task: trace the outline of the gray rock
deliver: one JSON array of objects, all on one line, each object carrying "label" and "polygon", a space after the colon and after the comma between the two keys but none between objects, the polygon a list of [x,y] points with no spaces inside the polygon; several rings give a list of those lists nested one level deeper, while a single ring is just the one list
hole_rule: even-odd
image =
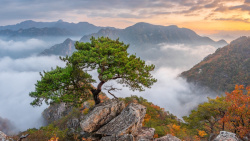
[{"label": "gray rock", "polygon": [[134,140],[139,141],[153,141],[154,140],[153,136],[154,136],[155,129],[153,128],[142,127],[139,131],[137,137],[136,135],[136,139]]},{"label": "gray rock", "polygon": [[131,134],[135,136],[138,134],[138,130],[142,127],[142,122],[146,113],[146,107],[143,106],[139,104],[133,103],[131,103],[122,111],[120,115],[119,115],[101,128],[96,132],[96,134],[109,135],[109,136],[114,135],[118,136],[126,134]]},{"label": "gray rock", "polygon": [[1,131],[0,132],[0,141],[5,141],[6,139],[7,135]]},{"label": "gray rock", "polygon": [[160,138],[155,139],[155,141],[182,141],[176,137],[171,135],[172,134],[167,134],[167,135]]},{"label": "gray rock", "polygon": [[237,138],[235,133],[233,133],[225,131],[220,131],[220,134],[212,141],[239,141],[241,140]]},{"label": "gray rock", "polygon": [[133,135],[129,134],[125,134],[125,135],[118,136],[112,135],[114,136],[108,136],[101,138],[101,140],[99,141],[134,141],[134,139]]},{"label": "gray rock", "polygon": [[50,106],[46,109],[44,110],[42,114],[43,116],[46,120],[48,124],[53,123],[51,122],[56,121],[60,119],[68,113],[67,111],[66,113],[66,105],[65,103],[61,103],[59,104],[55,104]]},{"label": "gray rock", "polygon": [[121,101],[114,99],[110,99],[112,100],[107,100],[106,102],[98,104],[94,109],[87,114],[81,122],[80,124],[83,131],[88,132],[92,132],[97,130],[105,124],[106,124],[114,118],[119,114],[121,113],[121,112],[125,107],[125,105],[123,101]]}]

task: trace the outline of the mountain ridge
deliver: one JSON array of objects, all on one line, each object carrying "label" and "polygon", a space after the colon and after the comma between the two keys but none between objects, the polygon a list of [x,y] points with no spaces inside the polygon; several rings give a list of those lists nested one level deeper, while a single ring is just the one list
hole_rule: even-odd
[{"label": "mountain ridge", "polygon": [[[80,42],[89,42],[91,37],[93,36],[97,38],[103,36],[108,37],[112,39],[117,39],[118,37],[120,41],[122,41],[127,44],[130,44],[130,50],[138,50],[136,51],[141,57],[145,53],[141,52],[147,50],[145,49],[150,49],[159,47],[159,44],[163,43],[172,44],[183,44],[199,46],[200,45],[212,45],[217,47],[219,46],[223,46],[227,44],[227,42],[223,40],[216,42],[211,39],[207,37],[202,37],[197,34],[193,31],[189,29],[185,28],[178,28],[178,26],[174,25],[168,26],[154,25],[147,23],[140,22],[132,26],[122,29],[108,28],[100,29],[97,33],[93,33],[88,35],[84,35],[80,40]],[[61,50],[59,46],[57,46],[57,50]],[[65,53],[60,55],[70,55]],[[53,51],[50,52],[53,54]]]},{"label": "mountain ridge", "polygon": [[189,70],[181,73],[181,77],[187,78],[187,82],[191,82],[205,86],[207,86],[214,90],[229,91],[233,90],[236,84],[246,86],[250,84],[250,71],[249,73],[250,67],[250,37],[243,36],[233,41],[228,45],[222,48],[217,49],[216,52],[206,57],[199,63]]},{"label": "mountain ridge", "polygon": [[3,30],[0,30],[0,35],[2,36],[6,36],[6,34],[9,38],[18,37],[30,37],[47,36],[67,36],[72,35],[72,33],[64,29],[62,29],[54,27],[47,27],[41,28],[31,27],[33,28],[23,29],[22,28],[16,31],[11,30],[7,29]]},{"label": "mountain ridge", "polygon": [[[0,26],[0,31],[3,30],[8,30],[17,31],[21,29],[25,29],[36,28],[60,28],[61,30],[65,30],[73,35],[77,36],[81,36],[86,35],[97,32],[101,29],[103,28],[107,28],[108,27],[104,27],[96,26],[87,22],[72,23],[61,21],[63,20],[59,20],[55,22],[38,22],[30,20],[28,20],[12,25]],[[108,28],[112,28],[114,27],[110,27]]]},{"label": "mountain ridge", "polygon": [[193,31],[189,29],[185,28],[179,28],[179,27],[175,25],[165,26],[157,25],[153,25],[148,23],[140,22],[128,27],[124,29],[111,29],[107,28],[105,29],[99,30],[99,32],[88,35],[84,35],[80,40],[80,41],[87,42],[92,37],[90,36],[98,37],[103,36],[107,36],[113,39],[119,38],[120,40],[130,44],[157,44],[162,43],[179,44],[206,45],[210,45],[218,47],[228,44],[225,40],[220,40],[220,42],[213,41],[213,40],[208,37],[202,37],[197,34]]}]

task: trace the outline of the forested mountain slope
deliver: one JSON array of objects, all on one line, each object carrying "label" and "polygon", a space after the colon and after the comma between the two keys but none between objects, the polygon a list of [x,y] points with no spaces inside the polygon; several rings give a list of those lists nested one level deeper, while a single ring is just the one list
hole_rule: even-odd
[{"label": "forested mountain slope", "polygon": [[236,84],[246,86],[250,84],[250,37],[243,36],[233,41],[228,45],[222,48],[220,48],[214,53],[208,56],[202,61],[189,70],[182,73],[181,76],[187,78],[187,81],[196,83],[201,85],[210,87],[212,89],[216,90],[229,91],[233,90]]}]

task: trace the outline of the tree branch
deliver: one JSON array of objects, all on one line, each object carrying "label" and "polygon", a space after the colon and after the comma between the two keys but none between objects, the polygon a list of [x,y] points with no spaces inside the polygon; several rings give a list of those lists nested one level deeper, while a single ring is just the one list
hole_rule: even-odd
[{"label": "tree branch", "polygon": [[103,88],[108,91],[108,93],[114,97],[116,99],[118,99],[115,95],[110,92],[113,91],[120,90],[122,89],[115,88],[111,85],[112,86],[105,86],[110,88]]}]

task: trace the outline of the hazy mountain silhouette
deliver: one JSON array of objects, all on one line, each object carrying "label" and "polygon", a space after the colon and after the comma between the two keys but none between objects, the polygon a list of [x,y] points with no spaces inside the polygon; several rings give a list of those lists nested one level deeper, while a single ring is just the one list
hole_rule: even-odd
[{"label": "hazy mountain silhouette", "polygon": [[16,31],[10,30],[9,29],[3,30],[0,31],[0,36],[8,36],[11,40],[11,38],[22,37],[30,37],[32,38],[42,36],[66,36],[73,35],[72,33],[67,30],[59,28],[51,27],[50,28],[46,27],[42,28],[38,28],[32,27],[33,28],[24,29],[20,29]]},{"label": "hazy mountain silhouette", "polygon": [[[96,26],[87,22],[71,23],[65,22],[61,20],[60,20],[56,22],[36,22],[31,20],[27,20],[27,21],[22,22],[15,25],[0,26],[0,30],[6,30],[14,32],[20,30],[20,29],[25,30],[36,28],[44,29],[45,28],[53,29],[55,28],[63,30],[68,32],[69,33],[68,35],[82,36],[97,32],[101,29],[106,27],[102,27]],[[1,33],[3,37],[3,33],[7,33],[8,32],[6,31]],[[47,36],[50,36],[50,34],[47,34]],[[7,35],[9,34],[5,34]]]},{"label": "hazy mountain silhouette", "polygon": [[[99,30],[99,32],[90,34],[88,35],[84,35],[80,40],[80,42],[89,42],[91,37],[93,36],[97,38],[102,36],[109,37],[112,39],[116,39],[119,38],[119,40],[125,42],[126,44],[130,44],[130,50],[134,50],[131,52],[135,52],[140,56],[150,56],[147,54],[151,54],[149,55],[154,58],[160,55],[162,53],[161,52],[153,54],[149,52],[144,53],[149,49],[155,48],[159,50],[159,44],[165,43],[168,44],[184,44],[196,46],[201,45],[210,45],[214,46],[219,47],[223,46],[227,44],[227,42],[223,40],[221,40],[217,42],[207,37],[202,37],[197,34],[193,31],[189,29],[185,28],[179,28],[176,26],[164,26],[154,25],[146,23],[138,23],[134,25],[123,29],[107,28]],[[61,50],[59,49],[61,48],[58,44],[57,49],[53,48],[49,53],[53,54],[53,50]],[[60,44],[64,47],[65,53],[60,55],[68,55],[66,50],[65,49],[65,44]],[[73,50],[71,46],[67,47],[71,50]]]},{"label": "hazy mountain silhouette", "polygon": [[75,50],[74,42],[75,43],[74,41],[73,41],[70,38],[66,39],[63,43],[59,44],[57,44],[48,49],[45,50],[38,55],[58,55],[62,56],[71,55]]},{"label": "hazy mountain silhouette", "polygon": [[115,39],[119,38],[120,40],[133,45],[154,44],[166,43],[173,44],[179,44],[200,45],[210,45],[214,46],[219,47],[226,45],[228,43],[224,40],[221,40],[217,42],[207,37],[202,37],[197,34],[193,31],[189,29],[185,28],[178,28],[178,27],[174,25],[170,26],[166,26],[154,25],[146,23],[141,22],[134,25],[121,30],[122,29],[110,29],[108,28],[100,30],[98,33],[95,33],[88,35],[83,36],[80,41],[85,42],[90,41],[88,40],[92,37],[90,36],[98,37],[102,36],[109,37],[113,39]]}]

